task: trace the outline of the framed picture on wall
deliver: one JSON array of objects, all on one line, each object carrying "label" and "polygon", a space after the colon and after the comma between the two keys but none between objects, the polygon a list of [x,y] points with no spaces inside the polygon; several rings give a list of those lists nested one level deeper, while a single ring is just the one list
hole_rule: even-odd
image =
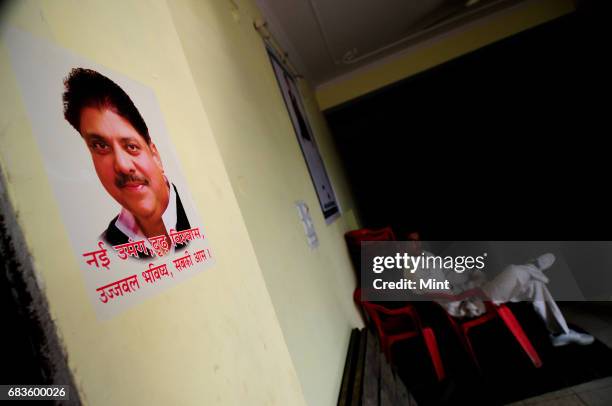
[{"label": "framed picture on wall", "polygon": [[322,212],[327,224],[332,223],[340,214],[339,206],[332,186],[318,148],[303,105],[301,96],[295,79],[287,70],[272,51],[268,48],[268,53],[278,83],[280,88],[300,146],[316,191]]}]

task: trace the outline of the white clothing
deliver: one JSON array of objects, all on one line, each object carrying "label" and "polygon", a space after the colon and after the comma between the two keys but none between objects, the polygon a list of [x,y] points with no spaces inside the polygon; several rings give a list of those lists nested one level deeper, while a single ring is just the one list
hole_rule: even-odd
[{"label": "white clothing", "polygon": [[[469,271],[459,274],[451,270],[447,271],[440,269],[418,269],[413,273],[406,273],[405,277],[410,279],[429,278],[433,277],[439,280],[449,280],[450,291],[418,291],[419,294],[435,293],[447,293],[455,296],[475,287],[480,287],[487,297],[496,305],[508,302],[531,301],[535,310],[545,323],[551,333],[568,333],[569,329],[563,316],[546,285],[550,279],[536,266],[531,264],[524,265],[511,265],[507,267],[491,281],[486,281],[483,273],[479,271]],[[472,297],[462,300],[454,301],[435,299],[450,315],[456,317],[475,317],[483,314],[486,310],[483,300],[477,297]],[[425,257],[434,255],[425,251]]]},{"label": "white clothing", "polygon": [[526,265],[511,265],[506,268],[491,281],[487,282],[482,285],[482,289],[488,297],[492,299],[493,303],[498,304],[508,302],[531,301],[535,310],[543,320],[551,333],[569,333],[569,328],[565,319],[547,287],[548,279],[544,273],[534,265],[528,264]]}]

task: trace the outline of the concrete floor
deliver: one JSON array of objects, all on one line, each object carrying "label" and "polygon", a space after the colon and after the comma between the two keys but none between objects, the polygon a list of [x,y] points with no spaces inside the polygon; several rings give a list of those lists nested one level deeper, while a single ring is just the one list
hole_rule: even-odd
[{"label": "concrete floor", "polygon": [[[607,406],[612,405],[612,376],[602,379],[585,383],[558,391],[545,394],[510,404],[514,406],[525,406],[530,405],[545,406]],[[583,303],[579,302],[560,302],[559,304],[568,322],[578,325],[612,348],[612,302]]]}]

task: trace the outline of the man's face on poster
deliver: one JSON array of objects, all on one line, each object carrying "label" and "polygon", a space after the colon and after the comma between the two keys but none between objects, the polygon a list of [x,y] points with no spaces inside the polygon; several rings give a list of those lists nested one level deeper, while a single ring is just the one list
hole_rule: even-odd
[{"label": "man's face on poster", "polygon": [[123,207],[129,211],[138,219],[148,219],[162,215],[169,202],[169,192],[163,172],[162,162],[156,147],[153,143],[149,144],[144,139],[134,128],[129,121],[108,108],[85,107],[81,110],[80,119],[80,131],[91,153],[95,169],[102,184],[108,193]]}]

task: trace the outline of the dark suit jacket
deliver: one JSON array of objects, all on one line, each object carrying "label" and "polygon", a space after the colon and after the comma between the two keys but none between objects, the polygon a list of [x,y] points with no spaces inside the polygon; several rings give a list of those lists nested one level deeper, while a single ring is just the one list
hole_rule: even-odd
[{"label": "dark suit jacket", "polygon": [[[115,223],[119,215],[118,215],[110,222],[108,227],[101,236],[101,239],[112,246],[127,243],[129,242],[129,238],[116,227]],[[177,190],[173,184],[172,186],[176,194],[176,199],[177,221],[175,229],[177,232],[191,228]],[[188,243],[187,241],[183,244],[178,244],[177,249],[185,247]],[[151,258],[150,256],[139,253],[139,258]]]}]

